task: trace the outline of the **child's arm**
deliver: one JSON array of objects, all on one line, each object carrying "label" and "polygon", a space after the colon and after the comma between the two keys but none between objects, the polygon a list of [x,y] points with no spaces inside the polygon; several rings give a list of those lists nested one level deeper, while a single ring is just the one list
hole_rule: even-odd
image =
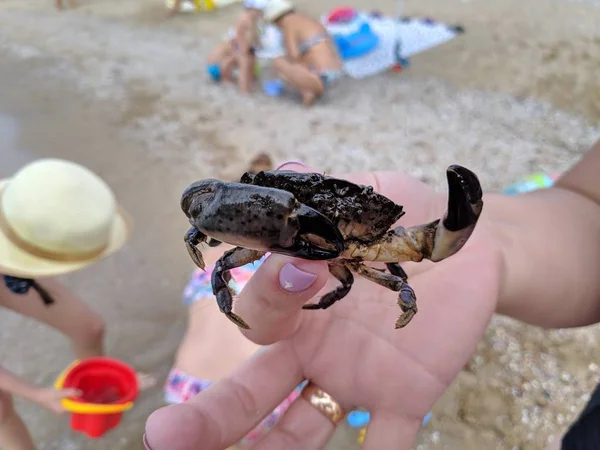
[{"label": "child's arm", "polygon": [[221,76],[224,81],[233,81],[233,70],[237,62],[238,58],[236,55],[232,55],[222,60],[222,67]]},{"label": "child's arm", "polygon": [[600,322],[600,140],[586,155],[551,188],[532,192],[515,197],[491,196],[483,210],[488,222],[498,229],[504,258],[503,288],[497,311],[529,323],[546,327],[561,327],[582,326]]},{"label": "child's arm", "polygon": [[[249,52],[257,33],[256,31],[257,27],[258,18],[262,11],[252,8],[248,8],[240,17],[236,26],[236,34],[235,39],[241,52]],[[248,40],[248,36],[250,33],[250,40]]]},{"label": "child's arm", "polygon": [[17,396],[25,398],[34,402],[39,389],[40,388],[20,378],[4,368],[0,367],[0,390],[10,393]]},{"label": "child's arm", "polygon": [[252,89],[254,69],[255,59],[255,55],[248,53],[247,54],[239,55],[238,59],[239,63],[239,74],[238,83],[240,91],[244,93],[249,93]]}]

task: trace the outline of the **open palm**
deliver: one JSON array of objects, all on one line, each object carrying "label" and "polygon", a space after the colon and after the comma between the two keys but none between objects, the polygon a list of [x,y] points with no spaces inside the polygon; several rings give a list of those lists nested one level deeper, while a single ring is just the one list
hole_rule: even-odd
[{"label": "open palm", "polygon": [[[396,331],[394,324],[399,314],[396,293],[357,277],[350,294],[327,310],[315,311],[302,310],[301,306],[318,292],[317,298],[337,283],[330,278],[325,262],[295,260],[272,254],[243,289],[235,309],[254,329],[243,333],[259,344],[272,344],[241,365],[229,376],[185,404],[171,406],[157,411],[148,419],[147,436],[153,450],[170,449],[221,450],[237,442],[292,391],[304,379],[309,379],[336,399],[347,410],[361,406],[372,412],[364,446],[366,450],[410,450],[423,417],[470,358],[495,309],[499,289],[501,260],[490,229],[483,216],[468,243],[454,256],[435,264],[427,261],[403,265],[416,294],[419,311],[406,327]],[[339,177],[370,186],[404,206],[407,213],[399,223],[405,227],[426,222],[441,217],[445,209],[445,198],[418,181],[397,173],[380,172],[375,174],[346,174]],[[333,433],[334,426],[301,397],[292,406],[274,429],[254,449],[322,449]],[[303,293],[284,293],[278,281],[279,271],[288,261],[319,276],[317,281]],[[295,165],[291,170],[312,171]]]}]

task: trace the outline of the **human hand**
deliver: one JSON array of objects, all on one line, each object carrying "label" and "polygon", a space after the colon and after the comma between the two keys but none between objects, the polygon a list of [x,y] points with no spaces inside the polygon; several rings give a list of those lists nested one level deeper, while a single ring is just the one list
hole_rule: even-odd
[{"label": "human hand", "polygon": [[62,405],[62,401],[64,398],[77,396],[81,395],[81,390],[70,388],[57,390],[53,388],[40,388],[34,395],[33,400],[40,405],[52,411],[57,414],[62,414],[68,412]]},{"label": "human hand", "polygon": [[[256,343],[268,345],[231,373],[188,402],[159,409],[147,420],[145,440],[152,450],[221,450],[237,442],[278,405],[302,380],[307,379],[331,395],[347,411],[362,406],[371,412],[371,418],[363,446],[365,450],[407,450],[411,448],[422,419],[468,361],[490,320],[499,294],[502,262],[493,227],[482,217],[466,245],[454,256],[437,263],[427,261],[403,264],[416,295],[419,311],[405,329],[393,329],[398,313],[397,294],[357,276],[349,294],[329,309],[314,311],[301,310],[331,279],[326,262],[295,259],[273,254],[263,263],[242,291],[236,303],[236,312],[253,327],[243,333]],[[338,176],[373,188],[405,207],[406,215],[399,221],[404,227],[429,222],[443,215],[447,196],[437,194],[421,182],[399,173],[379,172]],[[255,449],[323,449],[334,431],[334,425],[301,396]],[[304,172],[313,170],[291,164],[283,168]],[[291,277],[295,277],[293,290],[284,289]]]}]

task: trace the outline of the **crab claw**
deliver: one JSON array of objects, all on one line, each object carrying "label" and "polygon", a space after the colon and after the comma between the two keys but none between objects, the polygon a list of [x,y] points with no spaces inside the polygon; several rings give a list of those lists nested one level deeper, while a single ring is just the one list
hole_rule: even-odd
[{"label": "crab claw", "polygon": [[313,260],[327,260],[337,258],[344,250],[344,238],[337,226],[325,216],[314,209],[302,204],[296,211],[295,215],[298,222],[298,230],[291,246],[275,246],[272,250],[278,253],[299,258]]},{"label": "crab claw", "polygon": [[447,175],[449,190],[448,210],[443,222],[444,227],[450,231],[459,231],[475,224],[477,221],[482,209],[482,191],[481,186],[477,177],[474,173],[463,167],[456,165],[452,165],[447,170]]},{"label": "crab claw", "polygon": [[447,170],[447,176],[449,189],[448,208],[443,218],[428,223],[407,228],[399,227],[367,246],[363,245],[350,244],[342,256],[350,258],[359,258],[365,261],[375,261],[399,263],[405,261],[421,262],[424,258],[437,262],[454,255],[463,247],[473,232],[482,211],[483,206],[481,185],[476,175],[467,169],[457,165],[452,165]]},{"label": "crab claw", "polygon": [[478,177],[471,171],[461,166],[453,165],[447,169],[447,177],[449,190],[448,209],[442,221],[438,224],[431,254],[428,259],[436,262],[453,255],[462,248],[473,232],[482,211],[483,205],[482,197],[483,193]]}]

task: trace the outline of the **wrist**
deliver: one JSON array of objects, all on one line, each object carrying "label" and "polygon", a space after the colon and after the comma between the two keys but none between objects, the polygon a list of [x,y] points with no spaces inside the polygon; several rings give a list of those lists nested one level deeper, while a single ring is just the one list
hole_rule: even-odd
[{"label": "wrist", "polygon": [[36,402],[39,397],[40,388],[20,378],[11,372],[1,367],[0,368],[0,389],[7,392],[11,393],[12,395],[20,397]]},{"label": "wrist", "polygon": [[18,395],[34,403],[40,404],[41,395],[44,389],[37,386],[31,385],[24,388]]},{"label": "wrist", "polygon": [[496,194],[488,200],[488,220],[492,223],[497,241],[500,246],[503,274],[496,312],[532,324],[544,327],[566,327],[587,325],[600,320],[600,282],[597,276],[600,270],[600,207],[597,203],[576,192],[557,186],[513,197]]}]

